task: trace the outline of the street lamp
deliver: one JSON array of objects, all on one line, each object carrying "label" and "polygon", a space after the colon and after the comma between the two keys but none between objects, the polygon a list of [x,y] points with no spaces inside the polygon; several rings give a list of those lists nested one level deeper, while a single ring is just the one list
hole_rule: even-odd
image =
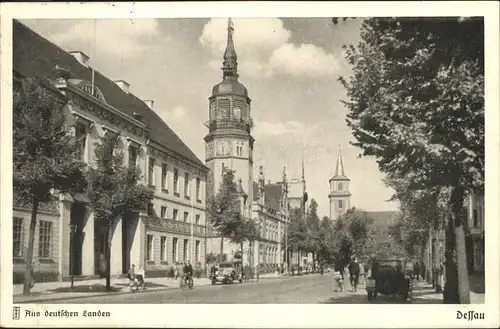
[{"label": "street lamp", "polygon": [[75,224],[69,224],[70,230],[70,267],[71,285],[71,289],[73,289],[74,285],[74,239],[77,229],[77,225]]}]

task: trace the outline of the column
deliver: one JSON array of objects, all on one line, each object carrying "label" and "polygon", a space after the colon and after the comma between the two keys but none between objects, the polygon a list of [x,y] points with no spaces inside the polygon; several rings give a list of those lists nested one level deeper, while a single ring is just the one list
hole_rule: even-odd
[{"label": "column", "polygon": [[[132,225],[131,224],[129,233],[131,238],[130,259],[131,265],[135,263],[136,268],[144,267],[145,265],[144,259],[145,251],[145,238],[146,240],[145,226],[141,218],[134,219],[130,221],[136,223]],[[167,252],[171,253],[171,249],[167,245]],[[171,243],[172,239],[170,236],[167,242]]]},{"label": "column", "polygon": [[122,219],[120,219],[117,224],[114,230],[114,233],[112,237],[111,252],[111,258],[110,262],[111,266],[110,273],[112,275],[117,275],[122,274]]},{"label": "column", "polygon": [[94,215],[87,207],[86,216],[86,220],[85,225],[83,228],[83,235],[84,235],[82,247],[82,275],[94,275]]},{"label": "column", "polygon": [[70,276],[70,225],[69,227],[71,216],[71,201],[66,199],[61,195],[59,205],[60,220],[59,231],[59,248],[58,273],[59,281]]}]

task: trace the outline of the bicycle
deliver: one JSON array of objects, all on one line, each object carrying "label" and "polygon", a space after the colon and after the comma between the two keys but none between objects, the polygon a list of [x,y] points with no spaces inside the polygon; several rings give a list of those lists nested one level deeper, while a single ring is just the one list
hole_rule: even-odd
[{"label": "bicycle", "polygon": [[185,275],[182,279],[180,283],[180,288],[185,291],[186,289],[192,290],[194,286],[194,282],[192,276],[190,275]]}]

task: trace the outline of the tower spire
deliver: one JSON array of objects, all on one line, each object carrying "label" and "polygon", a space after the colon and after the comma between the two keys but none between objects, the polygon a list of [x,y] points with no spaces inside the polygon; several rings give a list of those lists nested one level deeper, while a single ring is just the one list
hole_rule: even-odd
[{"label": "tower spire", "polygon": [[228,18],[228,24],[227,31],[228,29],[227,43],[223,59],[223,65],[222,69],[223,73],[223,79],[238,79],[237,66],[237,56],[234,45],[233,36],[234,30],[234,26],[231,18]]},{"label": "tower spire", "polygon": [[339,143],[338,148],[338,155],[335,172],[335,176],[345,176],[344,168],[343,163],[341,149]]}]

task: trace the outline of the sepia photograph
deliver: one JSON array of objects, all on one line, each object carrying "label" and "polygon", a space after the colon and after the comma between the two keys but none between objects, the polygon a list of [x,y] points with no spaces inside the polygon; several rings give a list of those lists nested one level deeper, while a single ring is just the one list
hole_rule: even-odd
[{"label": "sepia photograph", "polygon": [[[175,324],[191,326],[193,307],[174,312],[176,305],[197,304],[196,309],[213,304],[204,314],[225,313],[224,307],[260,308],[271,314],[275,304],[291,304],[275,310],[293,317],[292,304],[346,314],[344,307],[390,306],[389,314],[402,304],[408,313],[413,305],[446,306],[450,326],[484,326],[498,322],[498,222],[498,166],[498,77],[487,80],[485,66],[498,73],[498,57],[488,61],[485,48],[499,15],[488,21],[485,14],[451,13],[365,15],[317,10],[306,15],[245,16],[226,10],[199,18],[185,10],[179,17],[111,16],[43,17],[15,15],[1,27],[10,26],[10,55],[2,57],[2,95],[6,95],[6,76],[12,98],[1,114],[8,119],[9,133],[2,132],[2,156],[7,153],[12,161],[1,165],[12,171],[2,183],[2,298],[10,301],[1,311],[11,324],[85,320],[82,324],[127,325],[125,318],[140,318],[142,309],[168,303],[169,314],[178,312]],[[264,314],[258,321],[265,326],[291,327],[303,322],[266,322]],[[243,326],[255,323],[246,316],[237,324]],[[327,326],[346,326],[345,322],[330,322]],[[385,326],[379,318],[372,325]]]}]

